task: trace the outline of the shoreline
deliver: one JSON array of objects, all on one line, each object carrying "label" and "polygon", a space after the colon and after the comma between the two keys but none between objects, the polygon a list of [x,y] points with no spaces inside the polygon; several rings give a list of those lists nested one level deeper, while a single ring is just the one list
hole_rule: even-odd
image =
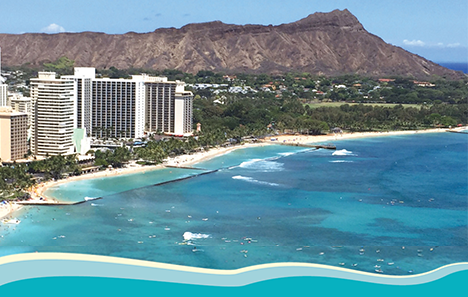
[{"label": "shoreline", "polygon": [[[330,142],[339,140],[343,140],[361,138],[368,138],[388,136],[409,135],[431,133],[438,133],[450,131],[457,131],[466,130],[468,127],[458,127],[453,129],[440,128],[420,130],[397,131],[379,132],[364,132],[342,133],[322,135],[287,135],[273,136],[266,139],[265,141],[270,141],[273,145],[274,143],[281,144],[308,144],[326,142]],[[275,141],[271,141],[271,138],[275,138]]]},{"label": "shoreline", "polygon": [[[273,144],[308,144],[358,138],[368,138],[386,136],[409,135],[421,133],[439,133],[448,131],[449,129],[436,128],[436,129],[402,131],[376,132],[364,132],[318,135],[283,135],[268,137],[264,140],[257,143],[249,143],[228,147],[218,147],[205,151],[187,155],[182,155],[164,160],[162,164],[145,166],[133,164],[128,167],[115,169],[107,169],[102,171],[70,177],[56,181],[50,181],[37,185],[28,191],[33,201],[40,205],[41,201],[49,203],[61,202],[53,197],[50,197],[44,194],[49,188],[58,186],[69,182],[97,178],[110,177],[127,174],[139,173],[156,170],[163,169],[167,166],[188,167],[198,163],[239,149],[262,146]],[[13,202],[9,202],[7,207],[4,206],[0,207],[0,220],[10,216],[15,212],[22,208],[22,206]],[[458,127],[450,130],[455,131],[466,130],[468,127]]]},{"label": "shoreline", "polygon": [[[55,181],[54,180],[45,182],[37,185],[28,191],[31,196],[31,200],[39,205],[41,202],[54,203],[54,202],[59,203],[60,201],[53,197],[49,196],[45,193],[49,188],[56,187],[63,184],[75,181],[118,176],[122,175],[140,173],[163,169],[167,166],[180,167],[189,167],[195,164],[230,152],[239,149],[261,146],[270,145],[270,143],[259,142],[227,147],[221,147],[211,148],[210,150],[186,155],[181,155],[165,159],[161,164],[145,166],[143,165],[138,165],[133,162],[129,166],[122,168],[106,169],[101,171],[69,177],[67,178]],[[0,219],[2,217],[0,212]],[[43,200],[40,199],[42,196]]]}]

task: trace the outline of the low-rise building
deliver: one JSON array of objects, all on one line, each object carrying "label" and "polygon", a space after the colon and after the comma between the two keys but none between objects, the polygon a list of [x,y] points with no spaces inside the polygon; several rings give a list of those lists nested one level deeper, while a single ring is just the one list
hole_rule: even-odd
[{"label": "low-rise building", "polygon": [[27,136],[28,117],[26,113],[17,112],[12,110],[11,107],[0,107],[0,155],[1,161],[5,161],[9,162],[24,158],[28,151]]}]

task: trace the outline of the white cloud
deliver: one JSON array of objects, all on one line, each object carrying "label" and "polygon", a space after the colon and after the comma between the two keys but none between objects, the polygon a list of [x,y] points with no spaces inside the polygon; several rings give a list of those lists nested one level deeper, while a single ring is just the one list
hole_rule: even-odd
[{"label": "white cloud", "polygon": [[445,44],[441,42],[435,43],[427,43],[420,40],[409,40],[405,39],[404,41],[403,39],[403,45],[412,47],[416,47],[435,48],[459,48],[463,46],[459,43],[453,43]]},{"label": "white cloud", "polygon": [[406,45],[413,46],[424,46],[426,45],[425,42],[424,42],[420,40],[409,40],[405,39],[404,41],[403,39],[403,43]]},{"label": "white cloud", "polygon": [[41,29],[41,32],[44,33],[56,33],[65,32],[65,29],[61,26],[54,23],[53,23],[46,27]]},{"label": "white cloud", "polygon": [[451,43],[453,44],[448,44],[447,47],[452,48],[460,47],[462,45],[459,43]]}]

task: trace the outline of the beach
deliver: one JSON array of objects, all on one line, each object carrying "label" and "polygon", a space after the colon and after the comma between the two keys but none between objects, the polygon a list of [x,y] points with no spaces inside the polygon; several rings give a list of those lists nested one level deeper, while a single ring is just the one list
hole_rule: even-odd
[{"label": "beach", "polygon": [[[61,185],[69,182],[81,180],[115,176],[120,175],[146,172],[166,168],[166,166],[185,167],[189,167],[195,164],[230,152],[234,150],[258,146],[282,143],[283,144],[300,144],[327,143],[339,140],[359,138],[377,137],[403,135],[408,135],[420,133],[435,133],[446,132],[448,129],[435,129],[404,131],[376,132],[341,133],[322,135],[281,135],[268,137],[263,140],[256,143],[247,143],[240,145],[213,148],[209,150],[187,155],[182,155],[166,159],[162,164],[147,166],[142,166],[135,163],[130,163],[124,168],[110,168],[102,171],[70,177],[56,181],[50,181],[39,184],[29,190],[31,196],[31,200],[38,204],[59,202],[55,198],[47,196],[45,193],[47,189]],[[21,208],[21,205],[12,202],[0,207],[0,219],[12,216],[14,212]],[[459,131],[467,129],[467,127],[457,127],[451,131]]]},{"label": "beach", "polygon": [[[57,201],[55,198],[47,196],[45,193],[47,189],[61,185],[69,182],[88,179],[110,177],[127,174],[141,173],[166,168],[166,166],[175,167],[188,167],[196,163],[228,153],[234,150],[251,147],[267,145],[263,142],[259,142],[227,147],[221,147],[213,148],[209,150],[186,155],[182,155],[174,157],[168,158],[160,164],[156,165],[145,166],[139,165],[133,162],[123,168],[109,168],[102,171],[70,177],[56,181],[49,181],[38,185],[29,191],[31,198],[39,204],[42,201],[52,202]],[[39,200],[41,196],[44,200]]]},{"label": "beach", "polygon": [[9,216],[10,215],[21,208],[21,205],[19,205],[14,202],[7,202],[9,203],[2,204],[0,207],[0,219],[2,219]]},{"label": "beach", "polygon": [[[279,143],[294,144],[321,143],[332,142],[338,140],[361,138],[378,137],[388,136],[405,135],[410,135],[420,133],[436,133],[445,132],[449,129],[436,128],[438,129],[415,130],[405,131],[374,132],[366,132],[344,133],[336,133],[324,135],[287,135],[273,136],[266,139],[266,141]],[[459,131],[467,129],[466,127],[458,127],[460,128],[450,129],[453,131]]]}]

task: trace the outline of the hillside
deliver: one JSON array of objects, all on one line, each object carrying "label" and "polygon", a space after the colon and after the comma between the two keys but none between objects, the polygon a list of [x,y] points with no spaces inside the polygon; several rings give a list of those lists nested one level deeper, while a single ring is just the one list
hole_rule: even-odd
[{"label": "hillside", "polygon": [[225,24],[219,21],[187,25],[179,29],[171,28],[158,29],[149,33],[108,34],[91,32],[48,34],[0,34],[0,46],[2,50],[2,63],[11,66],[29,63],[34,66],[40,66],[45,62],[53,61],[62,56],[76,61],[75,66],[93,66],[99,68],[108,68],[112,66],[122,69],[129,68],[178,69],[182,71],[195,73],[200,70],[235,72],[241,71],[263,73],[276,73],[294,70],[316,74],[334,75],[348,73],[376,76],[389,75],[407,75],[421,78],[436,75],[454,78],[462,78],[463,74],[445,68],[395,46],[386,43],[380,38],[366,31],[361,23],[347,10],[336,10],[329,13],[316,13],[298,21],[277,26],[249,25],[235,25]]}]

